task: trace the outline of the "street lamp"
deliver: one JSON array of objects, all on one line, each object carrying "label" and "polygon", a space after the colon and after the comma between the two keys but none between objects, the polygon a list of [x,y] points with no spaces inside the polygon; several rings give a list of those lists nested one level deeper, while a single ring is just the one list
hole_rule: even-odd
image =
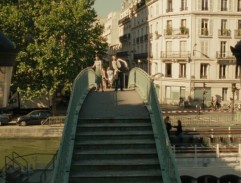
[{"label": "street lamp", "polygon": [[234,114],[234,93],[235,95],[236,90],[238,90],[236,86],[236,83],[232,83],[232,96],[233,94],[232,101],[232,114]]},{"label": "street lamp", "polygon": [[202,106],[203,110],[205,106],[205,96],[207,92],[206,89],[206,84],[207,83],[203,82],[203,86],[202,90],[203,98]]},{"label": "street lamp", "polygon": [[138,66],[140,69],[141,61],[141,60],[139,58],[137,62],[138,62]]}]

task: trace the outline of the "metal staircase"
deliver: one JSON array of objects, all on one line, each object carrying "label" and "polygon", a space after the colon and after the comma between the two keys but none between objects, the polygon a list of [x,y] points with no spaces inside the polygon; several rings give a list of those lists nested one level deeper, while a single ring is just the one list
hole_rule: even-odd
[{"label": "metal staircase", "polygon": [[82,182],[95,183],[99,183],[103,182],[108,183],[129,183],[127,182],[136,183],[149,183],[162,182],[160,166],[155,145],[155,142],[150,119],[134,119],[130,120],[126,119],[102,119],[100,120],[79,120],[76,133],[74,149],[73,153],[69,179],[68,183],[78,183]]}]

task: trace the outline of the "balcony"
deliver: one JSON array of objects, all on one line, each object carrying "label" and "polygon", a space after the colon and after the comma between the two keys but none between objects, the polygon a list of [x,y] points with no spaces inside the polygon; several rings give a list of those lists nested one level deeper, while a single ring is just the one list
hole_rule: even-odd
[{"label": "balcony", "polygon": [[180,11],[187,11],[188,9],[188,7],[182,6],[180,9]]},{"label": "balcony", "polygon": [[231,30],[229,29],[219,29],[218,32],[218,37],[221,38],[231,38]]},{"label": "balcony", "polygon": [[173,9],[172,8],[168,8],[167,10],[166,8],[166,13],[173,12]]},{"label": "balcony", "polygon": [[238,30],[234,30],[234,38],[237,39],[241,39],[241,29],[236,29]]},{"label": "balcony", "polygon": [[236,59],[235,58],[232,52],[230,51],[231,52],[226,51],[226,52],[217,51],[216,54],[216,58],[219,60]]},{"label": "balcony", "polygon": [[134,54],[134,59],[147,59],[148,55],[148,53],[142,53],[138,54]]},{"label": "balcony", "polygon": [[130,21],[130,17],[128,16],[127,16],[123,18],[118,21],[118,23],[119,25],[124,24],[125,24]]},{"label": "balcony", "polygon": [[119,37],[120,42],[123,42],[121,43],[126,42],[130,40],[130,34],[126,34],[124,35]]},{"label": "balcony", "polygon": [[143,7],[144,7],[146,3],[145,0],[141,0],[138,4],[137,2],[137,10],[138,10]]},{"label": "balcony", "polygon": [[146,3],[149,4],[153,3],[159,0],[146,0]]},{"label": "balcony", "polygon": [[117,55],[117,57],[125,57],[129,56],[128,51],[121,51],[123,52],[119,52],[115,55]]},{"label": "balcony", "polygon": [[189,59],[191,55],[192,54],[188,51],[183,52],[179,51],[162,51],[161,54],[161,58],[166,58],[175,59],[173,58],[178,59]]},{"label": "balcony", "polygon": [[199,34],[199,37],[212,37],[212,35],[211,31],[207,28],[201,28],[201,30]]},{"label": "balcony", "polygon": [[189,29],[185,27],[180,27],[179,29],[175,29],[171,28],[164,29],[164,36],[166,39],[181,38],[188,38],[189,36]]}]

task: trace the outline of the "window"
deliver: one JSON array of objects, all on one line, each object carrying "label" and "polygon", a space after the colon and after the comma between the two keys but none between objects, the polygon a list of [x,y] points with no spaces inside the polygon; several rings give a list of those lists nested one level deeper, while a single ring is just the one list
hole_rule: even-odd
[{"label": "window", "polygon": [[236,34],[237,36],[241,36],[241,20],[238,20],[238,29]]},{"label": "window", "polygon": [[172,35],[172,20],[167,20],[166,29],[166,35]]},{"label": "window", "polygon": [[186,27],[186,19],[181,19],[181,27]]},{"label": "window", "polygon": [[240,77],[240,66],[237,66],[236,64],[235,73],[235,79],[239,79]]},{"label": "window", "polygon": [[183,57],[187,57],[188,56],[187,53],[187,48],[186,50],[187,46],[187,42],[185,41],[180,41],[180,56]]},{"label": "window", "polygon": [[155,63],[154,67],[155,73],[154,74],[158,73],[158,63]]},{"label": "window", "polygon": [[172,12],[173,11],[172,6],[172,0],[167,0],[167,8],[166,12]]},{"label": "window", "polygon": [[241,30],[241,20],[238,20],[238,29]]},{"label": "window", "polygon": [[168,57],[172,56],[172,42],[171,41],[167,41],[166,44],[166,56]]},{"label": "window", "polygon": [[170,63],[166,63],[165,66],[166,66],[165,75],[167,77],[172,77],[172,64]]},{"label": "window", "polygon": [[221,21],[221,25],[222,35],[223,33],[227,28],[227,19],[222,19]]},{"label": "window", "polygon": [[226,65],[224,64],[220,64],[219,67],[219,79],[223,79],[226,78]]},{"label": "window", "polygon": [[237,4],[238,2],[237,7],[237,11],[240,12],[241,10],[241,0],[238,0]]},{"label": "window", "polygon": [[201,22],[201,35],[205,35],[205,36],[209,35],[208,28],[208,19],[202,19]]},{"label": "window", "polygon": [[179,66],[179,78],[186,78],[186,64],[184,63],[180,63]]},{"label": "window", "polygon": [[227,101],[227,94],[228,88],[222,88],[222,101]]},{"label": "window", "polygon": [[221,0],[221,11],[227,11],[228,9],[228,0]]},{"label": "window", "polygon": [[207,41],[201,41],[201,49],[200,56],[204,58],[208,58],[209,52],[209,42]]},{"label": "window", "polygon": [[208,0],[202,0],[201,9],[203,11],[207,11],[208,9]]},{"label": "window", "polygon": [[226,56],[226,41],[221,41],[220,48],[220,56],[221,58],[225,58]]},{"label": "window", "polygon": [[180,10],[183,11],[183,10],[187,10],[187,0],[181,0],[181,6]]},{"label": "window", "polygon": [[202,79],[206,79],[207,78],[207,74],[208,70],[207,72],[208,68],[208,64],[201,64],[200,67],[200,78]]}]

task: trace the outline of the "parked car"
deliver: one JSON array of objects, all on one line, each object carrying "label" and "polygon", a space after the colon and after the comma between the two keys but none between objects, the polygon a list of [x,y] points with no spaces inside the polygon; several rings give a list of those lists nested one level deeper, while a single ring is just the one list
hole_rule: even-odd
[{"label": "parked car", "polygon": [[10,116],[7,114],[0,113],[0,126],[8,124],[10,120]]},{"label": "parked car", "polygon": [[16,121],[16,124],[21,126],[32,125],[41,125],[41,122],[46,119],[50,116],[52,115],[51,111],[47,110],[35,110],[23,116],[18,117]]}]

